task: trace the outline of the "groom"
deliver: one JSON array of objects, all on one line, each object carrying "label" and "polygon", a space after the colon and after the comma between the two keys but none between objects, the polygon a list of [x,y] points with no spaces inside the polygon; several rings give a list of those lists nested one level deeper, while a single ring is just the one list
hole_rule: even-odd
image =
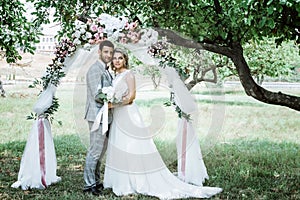
[{"label": "groom", "polygon": [[[104,87],[110,86],[112,83],[112,78],[109,74],[107,64],[111,62],[114,46],[112,42],[105,40],[100,43],[98,52],[99,58],[89,69],[86,75],[87,89],[87,96],[86,105],[85,118],[88,122],[90,133],[90,146],[87,153],[85,166],[84,173],[84,177],[85,185],[83,191],[85,193],[90,193],[94,195],[100,195],[103,188],[100,178],[100,169],[101,161],[107,148],[107,143],[108,139],[106,135],[102,135],[102,122],[96,131],[91,131],[94,122],[98,112],[103,105],[96,102],[95,97],[97,93],[97,89]],[[109,111],[108,122],[111,123],[112,119],[111,111]]]}]

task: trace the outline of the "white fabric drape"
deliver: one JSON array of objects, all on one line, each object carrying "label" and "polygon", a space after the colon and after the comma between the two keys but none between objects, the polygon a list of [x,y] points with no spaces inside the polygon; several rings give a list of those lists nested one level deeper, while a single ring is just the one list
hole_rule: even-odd
[{"label": "white fabric drape", "polygon": [[16,188],[22,187],[20,188],[24,190],[35,188],[38,189],[43,189],[52,184],[60,181],[62,179],[56,175],[56,170],[57,166],[55,149],[52,137],[50,124],[48,120],[43,118],[39,118],[33,123],[31,131],[28,137],[24,152],[21,160],[20,169],[18,175],[18,180],[10,186]]},{"label": "white fabric drape", "polygon": [[183,118],[178,119],[177,137],[176,141],[177,147],[178,167],[178,177],[184,181],[190,183],[201,186],[204,181],[209,178],[207,172],[202,156],[198,137],[195,133],[193,122],[197,120],[195,117],[198,111],[196,102],[190,93],[174,68],[169,67],[165,67],[162,71],[164,72],[168,80],[169,85],[171,90],[174,94],[174,101],[180,108],[184,113],[192,115],[189,121]]}]

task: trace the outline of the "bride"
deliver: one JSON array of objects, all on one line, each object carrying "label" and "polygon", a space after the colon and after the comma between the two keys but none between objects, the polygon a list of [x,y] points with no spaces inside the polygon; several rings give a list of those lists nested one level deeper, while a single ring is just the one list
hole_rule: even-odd
[{"label": "bride", "polygon": [[136,92],[135,78],[133,72],[128,69],[128,55],[124,50],[116,48],[114,52],[113,57],[113,67],[116,73],[116,77],[113,81],[113,85],[116,94],[123,94],[122,103],[116,104],[109,103],[109,107],[113,109],[113,122],[110,129],[107,153],[107,157],[104,175],[104,188],[111,188],[117,196],[133,194],[141,194],[153,196],[163,199],[170,199],[196,197],[197,198],[207,198],[219,193],[223,190],[217,187],[202,187],[189,184],[182,181],[177,177],[171,173],[163,161],[152,139],[153,133],[151,134],[145,125],[139,112],[137,105],[133,102],[135,98]]}]

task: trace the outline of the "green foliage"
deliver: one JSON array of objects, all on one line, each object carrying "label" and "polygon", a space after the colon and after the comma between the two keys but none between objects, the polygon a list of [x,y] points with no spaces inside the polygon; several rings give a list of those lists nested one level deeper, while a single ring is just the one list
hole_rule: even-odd
[{"label": "green foliage", "polygon": [[[52,104],[41,116],[45,118],[50,119],[48,120],[52,123],[54,120],[54,113],[58,111],[59,106],[59,102],[57,97],[53,97],[52,102]],[[41,117],[36,114],[38,113],[32,113],[32,112],[25,118],[28,120],[35,120],[39,117]],[[62,122],[61,121],[57,121],[58,124],[61,125],[62,125]]]},{"label": "green foliage", "polygon": [[251,74],[254,76],[262,75],[272,77],[288,76],[292,74],[294,68],[300,65],[300,58],[298,54],[299,50],[292,42],[284,43],[280,46],[276,46],[274,43],[274,39],[265,39],[258,43],[255,42],[245,45],[244,53],[251,70]]},{"label": "green foliage", "polygon": [[35,43],[39,42],[37,37],[41,34],[38,28],[33,23],[28,21],[25,14],[26,11],[23,4],[18,0],[14,1],[6,0],[2,0],[0,4],[0,49],[5,52],[6,61],[9,63],[13,63],[22,58],[19,52],[20,51],[33,53],[35,49]]},{"label": "green foliage", "polygon": [[66,37],[71,38],[71,34],[73,31],[75,27],[75,23],[73,22],[77,19],[77,14],[82,12],[85,7],[78,1],[74,0],[56,1],[48,0],[38,1],[32,0],[28,0],[28,2],[32,2],[37,10],[32,13],[33,16],[35,16],[34,22],[37,26],[41,26],[42,24],[46,24],[50,23],[49,16],[50,13],[49,10],[52,9],[54,10],[54,18],[53,22],[55,23],[59,23],[61,25],[61,29],[58,34],[59,35],[59,39],[63,37]]},{"label": "green foliage", "polygon": [[190,0],[182,1],[161,0],[157,1],[136,1],[132,2],[127,0],[120,0],[116,5],[113,0],[108,7],[114,12],[120,14],[126,13],[133,18],[138,16],[144,25],[164,28],[168,28],[183,34],[197,41],[203,41],[216,44],[230,46],[236,42],[243,43],[253,39],[261,39],[266,36],[273,36],[278,38],[277,42],[284,40],[300,40],[297,32],[294,28],[299,28],[300,23],[299,17],[300,7],[298,1],[284,1],[280,0],[260,1],[256,0],[250,1],[239,0],[233,1],[215,1],[211,0],[199,1]]},{"label": "green foliage", "polygon": [[146,65],[139,67],[137,70],[141,72],[141,74],[145,76],[149,76],[151,79],[155,90],[160,84],[160,81],[162,76],[160,72],[160,70],[158,66]]},{"label": "green foliage", "polygon": [[178,116],[178,118],[184,118],[188,121],[192,120],[191,119],[191,115],[186,113],[182,111],[180,107],[175,103],[174,98],[174,93],[171,92],[171,95],[170,100],[167,101],[163,104],[166,106],[173,106],[171,105],[175,106],[175,110]]},{"label": "green foliage", "polygon": [[[251,71],[251,75],[257,78],[257,79],[260,84],[263,80],[263,77],[269,77],[273,78],[285,76],[286,77],[293,75],[295,67],[300,66],[299,48],[292,42],[283,42],[279,47],[274,43],[275,39],[266,38],[259,41],[251,41],[244,45],[244,54]],[[237,72],[235,68],[232,63],[228,63],[228,65],[224,68],[218,69],[222,77],[223,78],[231,76],[237,76]]]},{"label": "green foliage", "polygon": [[[143,27],[151,27],[168,28],[178,32],[198,42],[203,42],[216,45],[231,47],[237,44],[245,44],[249,41],[257,41],[267,37],[275,37],[278,44],[285,40],[296,40],[298,44],[300,39],[298,31],[300,26],[300,17],[299,19],[300,5],[295,1],[278,0],[262,1],[255,0],[251,1],[238,0],[232,1],[215,1],[211,0],[199,1],[192,0],[182,1],[165,0],[151,1],[138,1],[122,0],[105,2],[97,1],[74,0],[62,1],[53,1],[47,0],[43,1],[27,0],[33,4],[36,9],[32,14],[35,17],[33,23],[29,23],[24,16],[24,11],[23,4],[19,2],[5,0],[2,3],[1,15],[7,20],[1,20],[1,31],[7,34],[0,34],[5,42],[0,45],[6,52],[8,61],[11,62],[21,58],[14,47],[19,46],[26,46],[23,48],[33,52],[34,48],[30,42],[37,42],[37,34],[36,29],[42,24],[49,23],[49,8],[54,9],[54,22],[60,23],[62,27],[58,37],[70,37],[75,27],[74,23],[78,16],[98,16],[104,12],[116,16],[126,15],[133,21],[138,20]],[[12,34],[4,29],[5,27],[13,30]],[[16,12],[11,11],[13,8]]]}]

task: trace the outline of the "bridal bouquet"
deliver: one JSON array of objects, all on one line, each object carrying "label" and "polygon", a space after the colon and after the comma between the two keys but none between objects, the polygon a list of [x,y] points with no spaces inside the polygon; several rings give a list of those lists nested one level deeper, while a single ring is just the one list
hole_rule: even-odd
[{"label": "bridal bouquet", "polygon": [[98,103],[103,104],[97,115],[93,125],[91,129],[91,131],[96,131],[98,128],[99,130],[101,119],[102,121],[102,134],[105,134],[108,129],[108,102],[115,104],[121,103],[123,95],[119,91],[121,90],[116,90],[114,87],[110,86],[106,87],[100,88],[99,87],[98,92],[95,97],[95,101]]},{"label": "bridal bouquet", "polygon": [[105,102],[110,102],[116,104],[116,103],[120,103],[122,101],[122,97],[123,97],[122,93],[117,92],[114,87],[110,86],[106,87],[104,87],[98,90],[98,92],[95,98],[95,102],[103,104]]}]

